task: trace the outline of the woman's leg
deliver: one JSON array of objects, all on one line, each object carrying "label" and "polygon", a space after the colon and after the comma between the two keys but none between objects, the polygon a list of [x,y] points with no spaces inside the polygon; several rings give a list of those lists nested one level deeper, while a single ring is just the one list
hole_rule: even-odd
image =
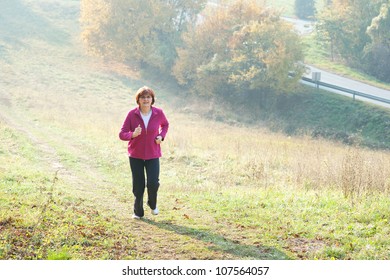
[{"label": "woman's leg", "polygon": [[134,214],[139,217],[143,217],[144,215],[143,203],[143,199],[145,188],[145,176],[144,172],[145,162],[144,160],[132,158],[130,156],[130,165],[132,173],[133,193],[135,197],[134,208]]},{"label": "woman's leg", "polygon": [[159,187],[159,181],[160,165],[159,158],[155,158],[157,159],[145,160],[145,165],[147,177],[148,204],[149,206],[152,210],[156,209],[157,205],[157,194]]}]

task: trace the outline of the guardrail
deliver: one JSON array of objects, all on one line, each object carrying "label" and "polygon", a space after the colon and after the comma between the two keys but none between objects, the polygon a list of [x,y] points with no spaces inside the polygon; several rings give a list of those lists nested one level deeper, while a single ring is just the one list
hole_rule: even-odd
[{"label": "guardrail", "polygon": [[312,83],[317,86],[318,89],[320,85],[321,86],[337,90],[343,92],[348,93],[353,95],[353,100],[355,100],[355,96],[358,96],[377,101],[385,103],[390,104],[390,100],[385,98],[379,97],[372,95],[360,92],[345,88],[330,84],[319,81],[316,81],[312,79],[306,77],[302,77],[301,80]]}]

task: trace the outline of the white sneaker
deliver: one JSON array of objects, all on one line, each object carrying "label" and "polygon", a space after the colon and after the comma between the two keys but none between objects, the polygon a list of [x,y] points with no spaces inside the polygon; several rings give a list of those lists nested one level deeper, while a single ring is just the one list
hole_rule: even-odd
[{"label": "white sneaker", "polygon": [[140,217],[135,214],[133,214],[132,217],[134,219],[141,219],[141,217]]},{"label": "white sneaker", "polygon": [[152,208],[151,213],[154,215],[158,215],[159,213],[159,211],[156,205],[156,208],[153,210]]}]

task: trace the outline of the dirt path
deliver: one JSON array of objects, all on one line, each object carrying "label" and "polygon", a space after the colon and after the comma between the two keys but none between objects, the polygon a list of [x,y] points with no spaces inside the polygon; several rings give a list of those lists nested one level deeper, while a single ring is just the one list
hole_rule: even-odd
[{"label": "dirt path", "polygon": [[[65,181],[67,186],[73,188],[66,191],[93,207],[103,215],[111,216],[124,230],[123,234],[133,238],[137,256],[141,259],[233,259],[237,257],[215,246],[208,238],[202,237],[201,232],[190,235],[186,234],[187,228],[173,224],[162,215],[152,218],[149,212],[144,220],[135,220],[131,219],[132,210],[132,192],[123,193],[114,185],[106,175],[101,173],[88,162],[88,157],[78,148],[73,146],[67,141],[60,142],[76,154],[79,158],[79,163],[83,168],[83,172],[79,172],[67,167],[66,162],[62,162],[61,158],[56,149],[52,144],[61,140],[52,136],[41,127],[37,127],[34,122],[26,118],[22,119],[18,113],[10,107],[6,108],[3,103],[0,107],[1,111],[0,117],[8,126],[27,137],[36,148],[41,156],[42,168],[48,169],[61,180]],[[209,248],[216,247],[216,249],[210,251]],[[193,217],[196,217],[195,211]]]},{"label": "dirt path", "polygon": [[[66,135],[75,131],[61,132],[64,126],[51,123],[47,114],[53,113],[61,115],[64,107],[73,105],[69,100],[76,97],[85,103],[74,103],[80,107],[70,112],[77,114],[77,110],[92,109],[81,106],[87,104],[92,107],[95,98],[104,99],[101,104],[117,109],[118,104],[129,101],[121,99],[115,100],[108,94],[123,90],[123,81],[116,81],[117,77],[104,76],[84,59],[78,35],[73,32],[78,31],[77,18],[66,17],[66,21],[58,17],[63,12],[68,15],[76,13],[75,3],[54,5],[51,1],[42,0],[37,2],[30,1],[35,8],[34,12],[28,10],[28,5],[24,6],[21,15],[18,9],[13,10],[15,21],[20,16],[26,23],[23,28],[34,30],[34,38],[24,38],[25,32],[10,34],[15,37],[15,43],[5,43],[4,52],[0,49],[0,67],[2,74],[0,81],[4,86],[0,90],[0,119],[18,133],[24,136],[37,149],[43,170],[56,175],[66,186],[66,192],[114,221],[121,229],[121,234],[133,240],[135,248],[134,257],[139,259],[221,259],[264,258],[265,251],[260,247],[246,245],[235,237],[241,235],[234,230],[227,232],[219,232],[217,223],[210,217],[205,220],[205,213],[198,209],[191,209],[188,204],[186,210],[190,214],[191,220],[175,207],[175,196],[167,191],[161,190],[161,215],[151,216],[149,212],[144,220],[131,220],[133,197],[131,190],[131,175],[125,159],[123,163],[125,172],[114,170],[104,170],[97,162],[101,158],[90,152],[102,147],[89,147],[99,142],[85,143],[78,139],[79,135]],[[33,25],[40,16],[50,18],[51,27],[43,29]],[[59,20],[59,27],[68,29],[60,33],[64,42],[60,41],[52,32],[58,30],[55,24]],[[57,104],[59,95],[66,96],[60,100],[69,104]],[[99,121],[110,117],[106,113]],[[0,33],[0,47],[3,41]],[[87,129],[90,124],[83,122]],[[52,111],[44,112],[46,107]],[[36,30],[42,31],[38,36]]]}]

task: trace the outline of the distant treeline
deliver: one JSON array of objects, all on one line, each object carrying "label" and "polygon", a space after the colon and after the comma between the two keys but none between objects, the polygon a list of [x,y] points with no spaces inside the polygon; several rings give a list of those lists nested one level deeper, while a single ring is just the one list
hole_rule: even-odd
[{"label": "distant treeline", "polygon": [[[304,70],[303,61],[303,49],[299,37],[293,30],[290,24],[281,19],[277,12],[257,4],[257,1],[238,1],[229,6],[207,5],[206,0],[161,0],[157,1],[149,0],[142,1],[134,0],[81,0],[81,19],[83,26],[83,38],[89,50],[97,54],[144,67],[153,68],[176,79],[180,85],[198,94],[212,95],[219,94],[262,93],[287,92],[296,85]],[[289,72],[294,72],[296,77],[289,77]]]},{"label": "distant treeline", "polygon": [[317,14],[317,40],[321,45],[327,49],[332,60],[341,60],[346,64],[354,68],[365,72],[385,82],[390,82],[390,0],[329,0],[324,2],[325,8]]},{"label": "distant treeline", "polygon": [[[207,5],[207,0],[81,0],[81,19],[83,30],[82,35],[88,50],[96,54],[144,68],[154,69],[162,74],[171,76],[183,87],[198,94],[211,95],[243,95],[248,96],[262,94],[286,93],[296,86],[300,77],[304,70],[304,56],[302,43],[290,24],[282,20],[279,13],[252,0],[229,1],[229,5]],[[325,2],[325,7],[318,15],[318,40],[330,53],[331,59],[341,59],[358,69],[362,69],[385,81],[390,79],[389,8],[389,0],[357,1],[347,0],[334,0]]]}]

